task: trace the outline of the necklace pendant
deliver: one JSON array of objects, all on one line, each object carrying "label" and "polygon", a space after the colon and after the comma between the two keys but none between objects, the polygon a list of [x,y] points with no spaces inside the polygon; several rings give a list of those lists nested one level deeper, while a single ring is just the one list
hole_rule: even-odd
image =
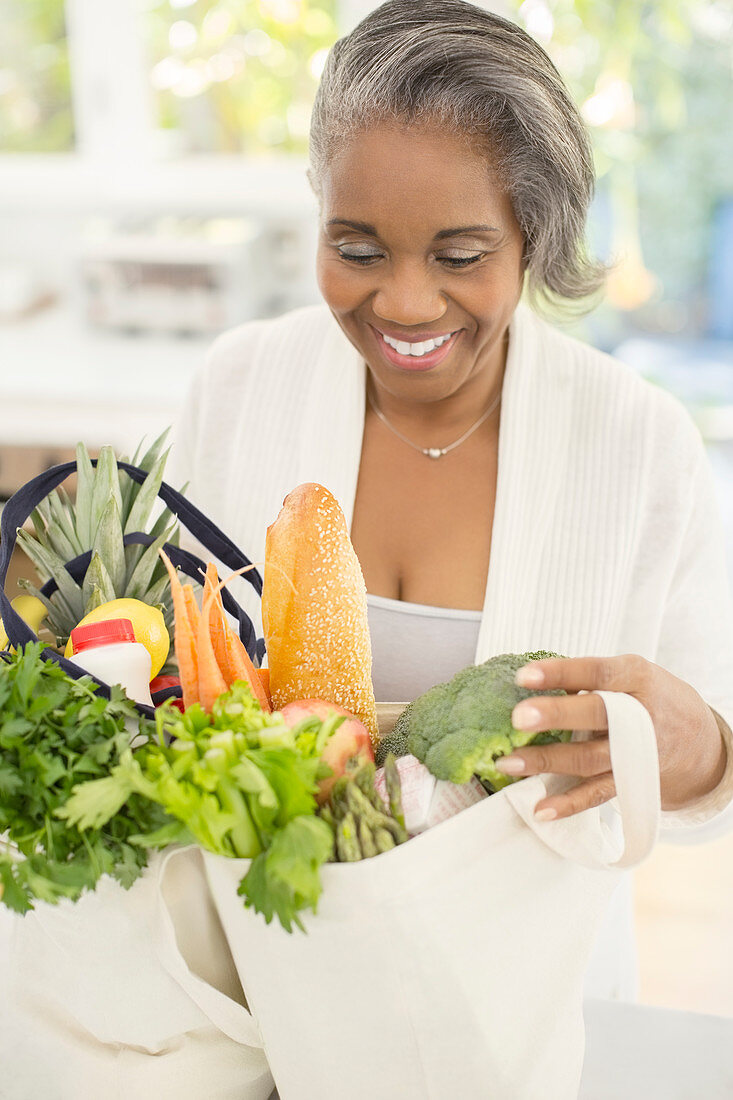
[{"label": "necklace pendant", "polygon": [[432,459],[438,459],[446,453],[445,449],[435,448],[428,448],[423,451],[424,454]]}]

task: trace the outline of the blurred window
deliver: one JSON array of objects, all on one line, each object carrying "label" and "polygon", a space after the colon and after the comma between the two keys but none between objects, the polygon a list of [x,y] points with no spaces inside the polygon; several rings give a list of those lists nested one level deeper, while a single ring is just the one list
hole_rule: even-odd
[{"label": "blurred window", "polygon": [[0,152],[40,153],[68,152],[74,149],[74,123],[72,111],[68,48],[63,0],[0,0]]},{"label": "blurred window", "polygon": [[143,29],[151,70],[157,126],[172,138],[170,151],[178,153],[224,153],[247,154],[271,151],[302,154],[306,151],[311,104],[328,50],[337,37],[337,0],[241,0],[236,5],[226,0],[144,0]]},{"label": "blurred window", "polygon": [[611,349],[631,327],[672,336],[684,331],[701,335],[717,330],[713,306],[719,291],[716,269],[716,225],[724,221],[727,207],[733,197],[733,159],[730,134],[731,64],[733,57],[733,3],[729,0],[507,0],[506,13],[526,28],[550,54],[572,90],[592,135],[598,183],[590,227],[595,251],[614,263],[602,307],[594,313],[588,335]]}]

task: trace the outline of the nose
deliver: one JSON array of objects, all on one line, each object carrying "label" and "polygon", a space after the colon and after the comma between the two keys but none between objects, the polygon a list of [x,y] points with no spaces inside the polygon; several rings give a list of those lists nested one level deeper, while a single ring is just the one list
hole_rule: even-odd
[{"label": "nose", "polygon": [[440,291],[422,265],[402,265],[398,270],[396,266],[388,276],[385,272],[384,280],[375,292],[372,301],[374,314],[382,320],[404,326],[427,324],[440,319],[446,312],[448,303],[446,298]]}]

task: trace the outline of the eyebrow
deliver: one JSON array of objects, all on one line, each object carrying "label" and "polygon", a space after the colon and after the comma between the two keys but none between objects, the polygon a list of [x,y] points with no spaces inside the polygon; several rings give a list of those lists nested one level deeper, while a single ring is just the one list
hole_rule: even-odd
[{"label": "eyebrow", "polygon": [[[497,233],[501,231],[496,227],[480,224],[475,225],[444,229],[437,232],[434,236],[434,240],[440,240],[455,236],[465,235],[474,232]],[[338,218],[333,218],[327,222],[327,226],[338,225],[345,226],[375,237],[378,236],[376,228],[367,223]]]}]

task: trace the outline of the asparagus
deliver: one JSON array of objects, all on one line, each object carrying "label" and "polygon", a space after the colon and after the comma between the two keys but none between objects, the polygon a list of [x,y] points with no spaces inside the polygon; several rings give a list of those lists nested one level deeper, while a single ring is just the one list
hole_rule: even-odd
[{"label": "asparagus", "polygon": [[395,761],[392,756],[390,770],[386,774],[389,808],[385,805],[374,784],[375,768],[373,763],[364,764],[354,775],[340,777],[332,788],[329,802],[321,808],[320,814],[333,830],[335,837],[335,860],[349,862],[372,857],[390,850],[408,839],[402,812],[400,783]]}]

